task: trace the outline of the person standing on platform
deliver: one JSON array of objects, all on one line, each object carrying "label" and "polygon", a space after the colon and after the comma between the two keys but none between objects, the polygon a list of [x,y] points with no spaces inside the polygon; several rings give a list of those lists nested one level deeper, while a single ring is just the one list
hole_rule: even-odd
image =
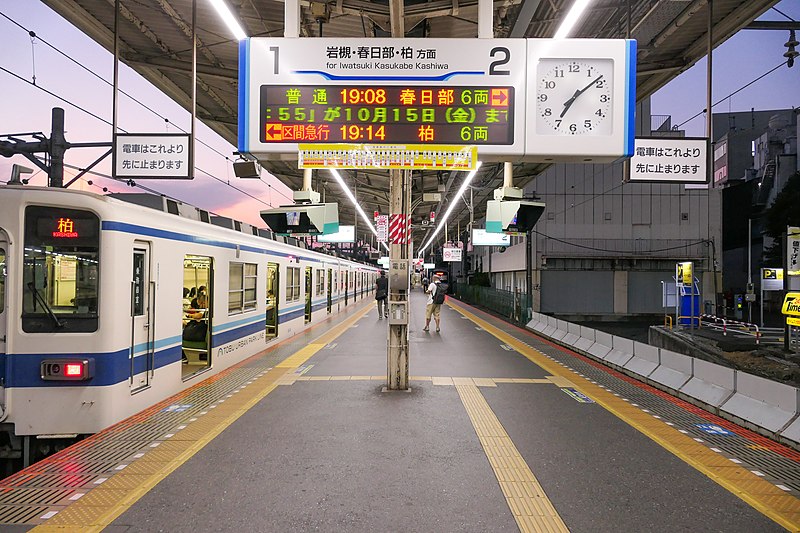
[{"label": "person standing on platform", "polygon": [[375,297],[377,305],[379,317],[381,321],[385,316],[388,320],[387,297],[388,299],[388,280],[385,276],[385,272],[381,270],[380,275],[376,280],[375,285]]},{"label": "person standing on platform", "polygon": [[428,332],[431,319],[433,317],[436,323],[436,331],[440,332],[440,315],[441,305],[444,303],[446,288],[441,282],[441,277],[435,273],[430,284],[425,290],[428,296],[426,307],[426,321],[423,331]]}]

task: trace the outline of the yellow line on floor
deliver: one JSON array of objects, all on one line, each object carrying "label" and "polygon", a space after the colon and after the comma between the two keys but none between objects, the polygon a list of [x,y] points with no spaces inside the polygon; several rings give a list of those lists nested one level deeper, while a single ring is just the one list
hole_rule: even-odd
[{"label": "yellow line on floor", "polygon": [[674,428],[598,386],[574,372],[545,357],[542,353],[528,346],[513,336],[501,330],[462,307],[449,301],[451,307],[546,371],[570,381],[576,389],[595,400],[598,404],[685,462],[704,474],[778,524],[792,531],[800,531],[800,499],[787,493],[748,470],[729,461],[720,461],[720,455]]},{"label": "yellow line on floor", "polygon": [[[228,402],[215,404],[217,408],[205,418],[201,418],[127,467],[120,473],[110,477],[106,483],[92,490],[84,497],[32,530],[38,532],[72,531],[91,532],[100,531],[109,525],[161,481],[187,461],[278,386],[284,376],[303,364],[320,349],[346,331],[373,307],[367,306],[316,339],[315,343],[309,344],[254,381]],[[138,467],[135,484],[113,483],[118,476],[134,478],[130,473]],[[185,432],[197,433],[197,438],[185,438],[180,442]],[[157,462],[152,460],[151,454],[159,454]],[[111,486],[125,488],[120,490]]]},{"label": "yellow line on floor", "polygon": [[568,532],[567,528],[536,478],[475,384],[468,378],[453,378],[455,386],[498,481],[507,503],[514,516],[521,532]]}]

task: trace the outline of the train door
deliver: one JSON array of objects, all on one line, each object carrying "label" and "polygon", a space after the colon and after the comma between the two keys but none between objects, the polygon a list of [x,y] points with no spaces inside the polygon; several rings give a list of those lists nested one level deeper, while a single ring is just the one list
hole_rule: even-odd
[{"label": "train door", "polygon": [[312,306],[313,277],[313,271],[312,267],[308,266],[305,269],[305,311],[304,315],[305,319],[305,323],[311,322]]},{"label": "train door", "polygon": [[213,258],[205,256],[185,255],[183,262],[183,286],[189,297],[184,299],[183,307],[182,360],[182,376],[187,377],[210,367],[212,362],[211,351],[211,345],[213,326],[213,307],[214,297]]},{"label": "train door", "polygon": [[6,311],[6,285],[8,258],[8,241],[5,237],[3,230],[0,230],[0,403],[5,409],[5,396],[4,392],[6,359],[5,356],[6,352],[7,320],[8,313]]},{"label": "train door", "polygon": [[327,268],[327,312],[330,313],[332,312],[332,298],[333,276],[333,272],[331,268]]},{"label": "train door", "polygon": [[155,335],[154,299],[155,293],[155,284],[151,277],[150,259],[151,251],[151,246],[149,242],[135,241],[132,258],[132,276],[130,288],[131,307],[130,367],[130,379],[131,391],[135,392],[149,386],[153,375],[154,367]]},{"label": "train door", "polygon": [[266,300],[266,335],[267,341],[278,336],[278,307],[279,302],[278,297],[280,293],[279,288],[279,265],[275,263],[268,263],[267,268],[267,282],[266,287],[267,291]]}]

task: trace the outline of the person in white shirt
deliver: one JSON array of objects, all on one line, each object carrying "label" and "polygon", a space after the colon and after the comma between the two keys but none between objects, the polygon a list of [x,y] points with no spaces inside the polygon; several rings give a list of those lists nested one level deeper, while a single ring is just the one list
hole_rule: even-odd
[{"label": "person in white shirt", "polygon": [[435,320],[436,324],[436,331],[440,332],[440,314],[441,304],[434,303],[434,296],[437,290],[441,290],[440,285],[440,275],[434,275],[432,281],[425,291],[428,295],[426,307],[426,321],[423,331],[429,331],[429,326],[432,316]]}]

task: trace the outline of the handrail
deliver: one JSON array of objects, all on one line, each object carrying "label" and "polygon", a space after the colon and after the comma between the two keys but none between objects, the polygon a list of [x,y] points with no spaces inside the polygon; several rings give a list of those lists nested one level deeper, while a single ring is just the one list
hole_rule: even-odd
[{"label": "handrail", "polygon": [[673,329],[673,320],[671,315],[665,315],[664,318],[664,327],[668,327],[670,330]]}]

